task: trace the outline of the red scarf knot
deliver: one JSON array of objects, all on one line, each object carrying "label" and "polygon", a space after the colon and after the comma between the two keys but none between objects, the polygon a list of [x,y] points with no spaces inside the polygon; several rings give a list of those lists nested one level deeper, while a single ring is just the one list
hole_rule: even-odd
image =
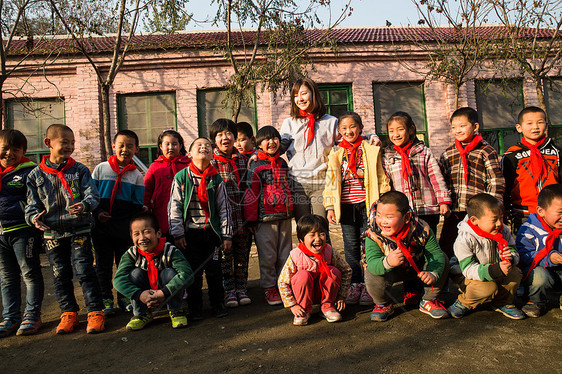
[{"label": "red scarf knot", "polygon": [[397,151],[401,157],[401,164],[402,178],[407,186],[411,201],[413,207],[414,201],[413,192],[410,183],[412,174],[411,165],[409,158],[410,151],[413,145],[413,141],[412,141],[402,147],[395,145],[392,147]]},{"label": "red scarf knot", "polygon": [[207,187],[207,179],[217,174],[217,170],[211,165],[210,165],[202,172],[191,162],[188,167],[191,172],[201,178],[197,192],[199,200],[205,214],[205,225],[208,221],[209,217],[209,213]]},{"label": "red scarf knot", "polygon": [[257,154],[258,159],[262,160],[266,160],[270,161],[270,164],[274,179],[276,183],[279,183],[280,177],[281,176],[280,159],[279,153],[278,151],[275,155],[271,156],[261,150],[259,150]]},{"label": "red scarf knot", "polygon": [[40,169],[45,172],[52,175],[56,175],[60,180],[63,186],[63,187],[70,197],[73,205],[74,203],[74,198],[73,193],[69,184],[65,177],[64,172],[72,167],[76,162],[73,158],[69,157],[66,161],[66,163],[60,171],[54,168],[47,166],[46,161],[50,156],[48,155],[44,155],[41,162],[39,165]]},{"label": "red scarf knot", "polygon": [[549,252],[553,249],[554,241],[559,238],[562,233],[562,229],[553,229],[545,222],[541,216],[537,214],[537,217],[541,224],[544,230],[548,232],[548,235],[545,241],[545,247],[537,253],[535,255],[528,271],[524,279],[524,281],[528,277],[530,273],[540,262],[544,258],[548,256]]},{"label": "red scarf knot", "polygon": [[305,111],[299,108],[299,112],[300,116],[308,119],[307,128],[306,126],[305,132],[306,140],[305,149],[309,146],[313,139],[315,134],[315,116],[314,114],[310,114]]},{"label": "red scarf knot", "polygon": [[232,171],[236,176],[236,184],[240,184],[240,176],[237,162],[238,156],[239,158],[237,151],[234,150],[232,155],[231,158],[227,158],[222,152],[217,149],[219,148],[215,148],[214,157],[214,159],[223,163],[229,164],[232,170]]},{"label": "red scarf knot", "polygon": [[31,161],[30,160],[30,159],[26,157],[22,157],[20,161],[15,165],[8,165],[4,170],[0,170],[0,190],[1,192],[2,184],[2,180],[3,176],[4,176],[16,169],[20,164]]},{"label": "red scarf knot", "polygon": [[481,135],[477,135],[473,137],[471,142],[464,147],[461,142],[455,139],[455,147],[459,152],[461,156],[463,165],[464,173],[465,183],[468,184],[469,172],[469,167],[467,158],[467,154],[471,151],[474,150],[483,139]]},{"label": "red scarf knot", "polygon": [[118,163],[117,157],[114,155],[107,160],[111,168],[117,175],[115,183],[112,190],[110,201],[110,207],[109,212],[111,216],[112,209],[117,192],[120,190],[121,182],[122,178],[125,173],[129,171],[133,171],[137,169],[135,165],[132,161],[120,170],[120,167]]},{"label": "red scarf knot", "polygon": [[521,139],[521,143],[530,149],[530,165],[531,169],[532,177],[537,186],[540,181],[543,173],[545,173],[547,169],[547,166],[539,148],[543,145],[546,140],[546,137],[534,144],[529,143],[524,137]]},{"label": "red scarf knot", "polygon": [[[348,168],[352,171],[355,176],[357,176],[357,150],[361,145],[363,138],[360,134],[357,139],[352,143],[350,143],[345,139],[340,142],[340,146],[345,149],[349,152],[348,163]],[[346,154],[347,156],[347,151]]]},{"label": "red scarf knot", "polygon": [[150,285],[152,290],[158,290],[158,269],[156,266],[154,259],[160,255],[163,251],[166,240],[165,238],[159,238],[158,244],[153,252],[148,253],[143,251],[139,248],[137,248],[139,254],[146,258],[148,264],[147,269],[148,276]]},{"label": "red scarf knot", "polygon": [[178,172],[177,165],[177,163],[181,156],[179,155],[174,158],[168,158],[163,155],[162,156],[163,160],[164,160],[169,168],[171,168],[174,177],[177,172]]},{"label": "red scarf knot", "polygon": [[407,223],[395,234],[390,236],[390,239],[394,240],[399,248],[406,258],[411,267],[415,270],[417,274],[420,274],[420,271],[417,265],[413,259],[410,248],[405,246],[403,239],[407,238],[411,227],[411,223]]},{"label": "red scarf knot", "polygon": [[502,232],[504,227],[503,223],[498,232],[498,233],[493,235],[483,230],[479,227],[475,225],[469,220],[467,222],[468,224],[478,236],[483,237],[497,243],[497,249],[500,257],[502,261],[508,261],[503,254],[504,249],[508,247],[507,240],[503,236]]}]

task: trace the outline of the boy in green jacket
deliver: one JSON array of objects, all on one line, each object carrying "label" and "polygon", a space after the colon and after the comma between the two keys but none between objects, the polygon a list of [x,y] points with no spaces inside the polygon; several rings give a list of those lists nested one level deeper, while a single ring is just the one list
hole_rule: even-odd
[{"label": "boy in green jacket", "polygon": [[[371,315],[371,320],[385,322],[394,312],[390,297],[390,289],[395,282],[404,281],[406,289],[414,289],[423,286],[425,290],[423,297],[419,304],[420,311],[434,318],[445,318],[449,315],[442,302],[437,298],[447,281],[448,269],[448,260],[438,244],[435,235],[426,222],[413,216],[410,210],[408,199],[403,193],[396,191],[391,191],[382,195],[377,204],[372,206],[369,221],[369,225],[366,233],[365,254],[366,262],[365,281],[367,290],[376,304]],[[404,299],[404,304],[411,304],[415,296],[408,292]]]},{"label": "boy in green jacket", "polygon": [[133,316],[126,327],[130,330],[139,330],[145,327],[152,319],[150,308],[157,308],[167,302],[173,328],[187,327],[187,319],[182,310],[182,302],[183,290],[193,282],[193,275],[190,265],[179,249],[166,241],[161,232],[157,218],[152,213],[142,212],[132,218],[130,224],[131,236],[134,244],[122,257],[113,281],[116,290],[130,299],[133,306]]}]

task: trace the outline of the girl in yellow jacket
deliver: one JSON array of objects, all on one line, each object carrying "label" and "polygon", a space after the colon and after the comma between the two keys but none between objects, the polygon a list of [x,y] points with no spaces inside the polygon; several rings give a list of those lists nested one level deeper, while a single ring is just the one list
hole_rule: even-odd
[{"label": "girl in yellow jacket", "polygon": [[361,135],[363,128],[362,120],[356,112],[347,112],[339,117],[338,128],[342,140],[338,147],[334,147],[328,157],[328,166],[326,176],[326,186],[323,193],[323,203],[327,211],[327,217],[331,224],[341,223],[344,244],[345,258],[352,270],[351,286],[346,303],[353,304],[369,305],[373,302],[364,285],[363,271],[360,263],[361,257],[361,236],[367,226],[368,215],[372,204],[376,202],[381,194],[390,190],[389,180],[383,171],[379,146],[372,145],[365,141]]}]

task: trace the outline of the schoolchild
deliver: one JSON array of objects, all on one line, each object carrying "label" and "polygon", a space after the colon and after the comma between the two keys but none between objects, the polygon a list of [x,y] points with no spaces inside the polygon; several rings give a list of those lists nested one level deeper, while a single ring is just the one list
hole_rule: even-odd
[{"label": "schoolchild", "polygon": [[238,151],[241,158],[248,162],[251,156],[252,156],[257,152],[256,146],[256,142],[252,126],[247,122],[240,122],[236,124],[237,136],[235,146]]}]

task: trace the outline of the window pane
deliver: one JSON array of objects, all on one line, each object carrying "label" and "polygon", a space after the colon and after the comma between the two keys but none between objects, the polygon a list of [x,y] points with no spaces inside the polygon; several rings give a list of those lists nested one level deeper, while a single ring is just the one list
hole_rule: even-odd
[{"label": "window pane", "polygon": [[[562,125],[562,79],[553,79],[545,83],[545,96],[548,114],[548,120],[549,124],[554,125]],[[549,133],[550,136],[550,130]]]},{"label": "window pane", "polygon": [[425,108],[423,83],[387,83],[383,84],[374,84],[374,90],[376,129],[377,133],[383,134],[387,132],[386,124],[389,117],[397,111],[403,111],[409,114],[413,118],[417,131],[426,131],[425,118]]},{"label": "window pane", "polygon": [[[226,90],[215,90],[202,90],[198,91],[197,95],[199,134],[201,136],[208,136],[208,129],[211,124],[218,119],[223,118],[231,119],[233,116],[233,109],[227,104],[222,102],[225,100]],[[252,102],[250,105],[243,101],[237,120],[239,122],[247,122],[251,124],[255,124],[255,94],[252,98]]]},{"label": "window pane", "polygon": [[58,123],[65,123],[64,116],[64,101],[59,99],[42,99],[35,100],[11,101],[7,103],[8,116],[9,120],[8,127],[16,129],[20,131],[26,136],[28,143],[28,152],[48,151],[43,144],[43,139],[47,129],[51,124]]},{"label": "window pane", "polygon": [[513,129],[517,121],[517,115],[523,108],[524,104],[522,90],[522,82],[518,80],[513,80],[503,83],[500,81],[476,81],[476,98],[480,123],[483,129],[506,128]]},{"label": "window pane", "polygon": [[319,85],[319,88],[322,99],[327,107],[327,112],[333,116],[338,117],[345,112],[353,110],[352,104],[351,89],[351,85],[346,84],[337,86],[329,85]]}]

